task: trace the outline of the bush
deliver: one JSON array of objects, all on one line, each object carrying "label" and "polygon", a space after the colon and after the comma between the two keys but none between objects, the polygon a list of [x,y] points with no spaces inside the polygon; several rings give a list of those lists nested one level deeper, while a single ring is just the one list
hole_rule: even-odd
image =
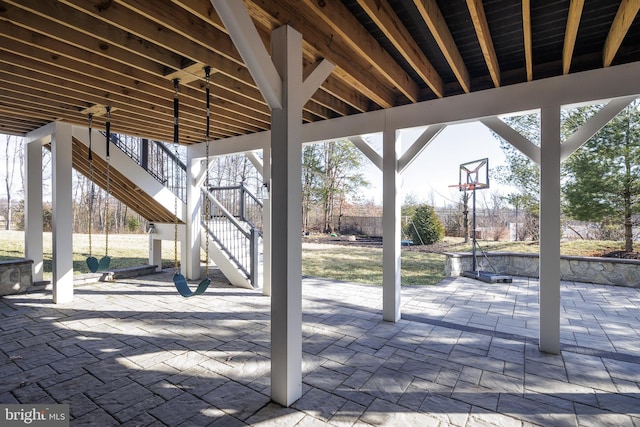
[{"label": "bush", "polygon": [[410,223],[409,223],[407,232],[411,237],[415,245],[416,244],[432,244],[442,240],[444,236],[444,227],[431,206],[427,205],[422,205],[417,207]]}]

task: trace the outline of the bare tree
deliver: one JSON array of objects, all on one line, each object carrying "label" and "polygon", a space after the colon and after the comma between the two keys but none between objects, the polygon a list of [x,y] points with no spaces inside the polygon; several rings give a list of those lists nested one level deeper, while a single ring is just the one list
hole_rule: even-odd
[{"label": "bare tree", "polygon": [[[21,138],[9,135],[5,135],[6,139],[5,148],[5,173],[4,178],[7,203],[6,212],[6,219],[5,226],[6,230],[11,229],[12,225],[13,195],[15,190],[14,187],[14,178],[17,165],[23,164],[22,155],[23,143]],[[17,163],[16,158],[21,158]]]}]

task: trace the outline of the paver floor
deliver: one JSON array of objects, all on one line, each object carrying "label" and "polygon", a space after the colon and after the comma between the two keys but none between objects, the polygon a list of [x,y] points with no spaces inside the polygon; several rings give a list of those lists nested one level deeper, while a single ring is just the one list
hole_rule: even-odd
[{"label": "paver floor", "polygon": [[169,272],[136,279],[77,287],[73,304],[52,305],[50,292],[45,291],[0,298],[0,403],[69,403],[73,425],[190,426],[223,425],[298,426],[330,425],[457,426],[640,426],[640,289],[562,282],[562,355],[550,355],[538,351],[538,280],[515,278],[512,284],[487,284],[464,278],[448,279],[435,286],[402,288],[402,320],[394,324],[381,320],[382,288],[307,278],[303,280],[303,396],[288,409],[270,401],[270,299],[257,291],[233,288],[218,282],[203,296],[184,300],[174,290]]}]

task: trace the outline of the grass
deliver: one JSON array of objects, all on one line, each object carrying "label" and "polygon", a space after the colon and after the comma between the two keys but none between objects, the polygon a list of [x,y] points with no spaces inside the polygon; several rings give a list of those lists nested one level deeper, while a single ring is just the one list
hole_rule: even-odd
[{"label": "grass", "polygon": [[[584,240],[573,240],[569,241],[562,241],[560,247],[562,255],[575,256],[600,256],[605,253],[618,250],[624,250],[624,242],[618,241]],[[539,242],[480,241],[479,244],[482,249],[488,252],[496,252],[501,251],[510,252],[539,253]],[[451,238],[447,237],[442,243],[438,244],[438,248],[448,252],[467,252],[472,250],[471,243],[464,243],[462,238]]]},{"label": "grass", "polygon": [[[148,236],[144,234],[109,234],[109,255],[111,259],[110,268],[113,269],[130,267],[148,264],[149,249]],[[11,231],[1,230],[0,235],[0,260],[8,260],[24,257],[24,231]],[[87,234],[73,234],[73,269],[75,274],[81,274],[90,273],[85,260],[89,255],[89,239]],[[52,276],[52,233],[43,233],[43,268],[45,280],[50,280]],[[93,256],[99,259],[105,255],[105,236],[93,234],[92,238]],[[173,263],[173,245],[168,242],[163,245],[162,257],[163,262]]]},{"label": "grass", "polygon": [[[320,277],[343,281],[382,285],[382,248],[374,248],[325,244],[303,244],[302,265],[303,275],[316,277]],[[433,253],[402,251],[402,285],[415,285],[436,284],[444,278],[444,255]]]},{"label": "grass", "polygon": [[[302,264],[302,275],[352,282],[382,285],[382,249],[375,247],[365,247],[317,243],[303,243]],[[434,247],[411,247],[402,250],[402,285],[428,285],[435,284],[444,279],[444,252],[471,251],[470,243],[465,244],[461,239],[448,238]],[[109,239],[109,254],[112,259],[110,267],[114,269],[148,264],[148,236],[143,234],[110,234]],[[598,256],[604,253],[625,248],[623,243],[615,241],[595,241],[576,240],[561,243],[561,253],[565,255],[588,256]],[[24,233],[17,231],[2,231],[0,233],[0,260],[24,258]],[[73,234],[73,266],[75,274],[88,273],[86,259],[89,253],[89,240],[87,234]],[[495,242],[488,241],[479,243],[485,251],[502,251],[536,253],[540,250],[537,242]],[[44,274],[46,281],[51,279],[52,256],[51,233],[44,233],[43,241],[44,251]],[[93,234],[93,256],[99,259],[104,255],[105,236]],[[163,247],[162,258],[164,263],[173,265],[173,244],[166,241]]]}]

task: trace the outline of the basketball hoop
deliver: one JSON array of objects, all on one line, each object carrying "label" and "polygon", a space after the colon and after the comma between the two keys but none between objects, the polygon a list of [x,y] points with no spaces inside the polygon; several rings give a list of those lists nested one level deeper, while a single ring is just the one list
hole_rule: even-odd
[{"label": "basketball hoop", "polygon": [[449,187],[456,187],[461,191],[470,191],[479,190],[487,188],[489,188],[488,184],[478,183],[460,183],[462,184],[457,184],[449,185]]},{"label": "basketball hoop", "polygon": [[[478,271],[478,264],[476,248],[479,247],[476,234],[477,230],[476,217],[476,190],[489,188],[488,158],[478,160],[461,164],[459,170],[459,183],[448,187],[456,187],[461,191],[472,191],[472,220],[473,224],[472,235],[472,271],[463,271],[463,276],[477,279],[489,283],[496,283],[496,282],[509,283],[513,282],[511,276],[497,274],[494,268],[494,273],[482,271]],[[490,266],[489,260],[481,247],[480,249]],[[466,195],[465,193],[465,216],[466,214]]]},{"label": "basketball hoop", "polygon": [[461,164],[459,168],[459,183],[456,185],[452,185],[449,187],[458,187],[460,191],[471,191],[489,188],[489,173],[488,158],[481,159]]}]

